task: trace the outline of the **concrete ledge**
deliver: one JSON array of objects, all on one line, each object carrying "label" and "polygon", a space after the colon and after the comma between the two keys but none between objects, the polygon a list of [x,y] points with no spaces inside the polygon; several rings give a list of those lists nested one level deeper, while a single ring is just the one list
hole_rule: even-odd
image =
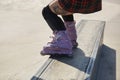
[{"label": "concrete ledge", "polygon": [[79,44],[78,48],[73,50],[74,57],[72,58],[63,57],[57,56],[50,56],[50,57],[43,66],[32,78],[31,80],[92,80],[95,78],[92,76],[96,75],[94,74],[97,70],[96,67],[99,60],[100,51],[102,43],[103,38],[103,34],[105,25],[105,23],[104,21],[92,20],[81,20],[76,26],[78,38],[77,40]]}]

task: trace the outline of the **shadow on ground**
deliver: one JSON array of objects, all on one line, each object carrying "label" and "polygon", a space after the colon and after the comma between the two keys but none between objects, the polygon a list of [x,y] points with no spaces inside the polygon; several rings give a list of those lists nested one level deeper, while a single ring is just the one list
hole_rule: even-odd
[{"label": "shadow on ground", "polygon": [[104,45],[102,47],[102,52],[99,64],[98,71],[97,80],[116,80],[116,50],[113,49],[108,46]]}]

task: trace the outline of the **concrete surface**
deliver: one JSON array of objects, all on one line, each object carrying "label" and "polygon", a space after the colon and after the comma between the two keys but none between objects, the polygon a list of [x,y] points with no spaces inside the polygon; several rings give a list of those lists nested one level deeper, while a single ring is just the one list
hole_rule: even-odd
[{"label": "concrete surface", "polygon": [[39,26],[41,25],[43,26],[42,22],[39,20],[41,20],[39,17],[27,12],[3,12],[1,16],[0,14],[0,80],[29,80],[31,77],[44,62],[47,57],[41,57],[39,53],[41,48],[42,48],[43,44],[45,44],[48,37],[44,36],[41,36],[41,34],[45,34],[48,30],[41,27]]},{"label": "concrete surface", "polygon": [[[0,0],[0,80],[30,80],[30,79],[42,65],[46,60],[49,57],[47,56],[44,57],[39,55],[39,51],[41,50],[43,45],[49,40],[49,36],[51,35],[51,31],[43,19],[41,15],[41,10],[43,6],[50,2],[48,1],[50,0],[41,0],[37,1],[27,0]],[[77,22],[83,19],[105,20],[107,22],[105,30],[104,41],[105,48],[103,57],[101,59],[99,74],[100,78],[97,79],[100,80],[109,80],[107,79],[114,80],[120,80],[120,62],[119,64],[120,56],[120,26],[119,28],[120,22],[120,1],[118,0],[104,0],[103,3],[103,10],[97,13],[85,15],[81,14],[75,14],[75,18]],[[113,55],[115,56],[110,56]],[[105,76],[106,78],[103,77]],[[108,78],[111,77],[113,78]]]}]

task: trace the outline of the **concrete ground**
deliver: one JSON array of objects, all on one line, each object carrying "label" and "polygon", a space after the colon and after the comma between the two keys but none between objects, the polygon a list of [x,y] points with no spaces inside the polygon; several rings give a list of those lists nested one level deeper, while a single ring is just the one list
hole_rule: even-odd
[{"label": "concrete ground", "polygon": [[[44,46],[49,39],[49,37],[52,33],[51,31],[47,25],[42,17],[41,12],[41,8],[42,10],[43,6],[50,2],[47,0],[41,1],[43,0],[37,1],[37,0],[33,2],[30,0],[25,2],[25,0],[16,0],[18,1],[12,0],[0,0],[0,80],[29,80],[43,64],[47,59],[50,56],[44,56],[39,55],[40,49],[41,51],[43,44]],[[99,68],[97,80],[120,80],[120,62],[119,64],[120,56],[120,26],[119,28],[120,22],[120,1],[118,0],[104,0],[103,3],[103,10],[97,13],[84,15],[82,14],[75,14],[76,23],[77,22],[78,22],[82,19],[97,20],[101,20],[106,21],[106,25],[104,37],[104,45],[102,57],[100,61],[100,66]]]}]

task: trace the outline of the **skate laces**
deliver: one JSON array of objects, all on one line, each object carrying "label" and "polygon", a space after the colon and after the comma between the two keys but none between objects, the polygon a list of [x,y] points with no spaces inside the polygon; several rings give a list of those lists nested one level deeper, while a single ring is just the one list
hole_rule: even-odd
[{"label": "skate laces", "polygon": [[55,35],[48,37],[52,39],[51,42],[47,42],[49,43],[53,43],[58,42],[59,39],[60,41],[60,35]]},{"label": "skate laces", "polygon": [[48,37],[52,39],[50,42],[47,43],[54,44],[55,44],[59,42],[60,43],[62,43],[64,41],[68,41],[67,38],[66,33],[62,32],[56,32],[58,33],[53,33],[53,35]]}]

